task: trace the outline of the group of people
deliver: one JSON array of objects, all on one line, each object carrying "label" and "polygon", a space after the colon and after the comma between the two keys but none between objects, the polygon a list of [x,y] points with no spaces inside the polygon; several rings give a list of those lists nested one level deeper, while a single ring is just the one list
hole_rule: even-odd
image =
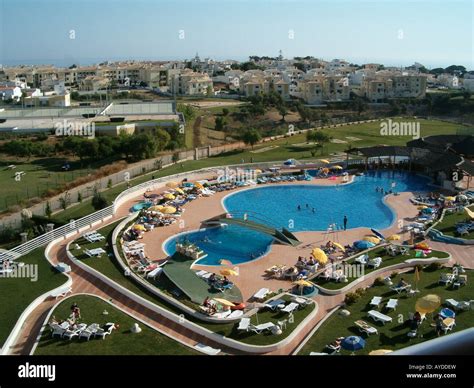
[{"label": "group of people", "polygon": [[[309,204],[306,204],[305,207],[306,209],[311,210],[312,213],[316,213],[316,209],[314,207],[310,207]],[[298,211],[300,211],[304,208],[300,205],[298,205],[297,208]]]},{"label": "group of people", "polygon": [[216,289],[227,288],[232,288],[233,284],[225,275],[221,278],[220,278],[214,273],[213,272],[209,278],[208,277],[208,282],[210,286]]}]

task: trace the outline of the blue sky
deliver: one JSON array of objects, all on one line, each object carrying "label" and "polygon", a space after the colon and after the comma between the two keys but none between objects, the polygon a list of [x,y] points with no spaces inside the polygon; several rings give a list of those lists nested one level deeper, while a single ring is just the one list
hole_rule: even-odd
[{"label": "blue sky", "polygon": [[[22,62],[29,63],[84,64],[105,59],[179,59],[192,58],[197,51],[203,57],[244,60],[250,55],[276,56],[281,48],[285,57],[312,55],[323,59],[344,58],[357,63],[380,62],[392,65],[406,65],[418,61],[430,67],[444,66],[457,63],[474,70],[474,20],[472,0],[423,0],[419,1],[403,0],[394,1],[334,0],[327,1],[311,0],[104,0],[0,0],[0,63],[9,64]],[[179,39],[180,30],[184,31],[184,39]],[[75,34],[75,39],[70,39],[71,29]]]}]

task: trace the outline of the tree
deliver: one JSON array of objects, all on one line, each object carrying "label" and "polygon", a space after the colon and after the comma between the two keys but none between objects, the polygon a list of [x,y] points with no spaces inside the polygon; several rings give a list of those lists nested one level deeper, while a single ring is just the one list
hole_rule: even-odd
[{"label": "tree", "polygon": [[46,202],[45,210],[45,214],[47,218],[51,218],[52,212],[51,205],[50,207],[50,202],[48,202],[50,201]]},{"label": "tree", "polygon": [[247,145],[251,145],[251,146],[253,150],[254,145],[260,141],[261,140],[261,136],[260,132],[257,129],[253,128],[249,128],[242,136],[242,141]]},{"label": "tree", "polygon": [[353,101],[352,103],[353,109],[357,111],[358,112],[358,116],[360,116],[363,111],[367,110],[368,106],[367,102],[361,98],[360,97],[356,97]]},{"label": "tree", "polygon": [[229,109],[227,108],[223,108],[222,112],[223,116],[228,116],[229,112]]},{"label": "tree", "polygon": [[315,148],[321,148],[321,154],[323,151],[324,145],[329,142],[332,138],[327,134],[321,131],[317,130],[312,130],[314,131],[308,131],[306,134],[306,138],[308,142],[315,142],[316,144]]},{"label": "tree", "polygon": [[223,131],[225,128],[226,123],[223,117],[219,116],[215,118],[215,130],[218,131]]},{"label": "tree", "polygon": [[63,196],[59,198],[60,205],[63,210],[66,210],[68,206],[69,206],[71,201],[70,200],[70,193],[66,191]]},{"label": "tree", "polygon": [[170,142],[171,138],[170,134],[166,131],[162,129],[157,129],[155,134],[156,148],[157,151],[161,151],[165,149],[169,142]]},{"label": "tree", "polygon": [[104,208],[108,206],[107,200],[106,200],[98,190],[95,186],[92,201],[92,205],[96,211]]},{"label": "tree", "polygon": [[285,121],[285,117],[288,113],[288,111],[285,105],[283,104],[282,104],[277,107],[279,113],[282,117],[282,121],[284,122]]}]

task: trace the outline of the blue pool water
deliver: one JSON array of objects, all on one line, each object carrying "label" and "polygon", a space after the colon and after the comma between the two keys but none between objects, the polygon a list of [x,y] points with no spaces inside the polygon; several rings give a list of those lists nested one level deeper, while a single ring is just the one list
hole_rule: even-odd
[{"label": "blue pool water", "polygon": [[[240,215],[247,212],[249,219],[275,227],[284,227],[294,232],[303,231],[325,231],[330,224],[336,223],[341,228],[344,215],[348,217],[348,228],[367,227],[382,229],[390,226],[394,220],[394,215],[390,208],[383,201],[383,195],[374,188],[381,187],[390,191],[392,182],[396,183],[394,192],[415,191],[428,191],[428,179],[402,172],[381,171],[383,172],[370,172],[363,176],[356,177],[353,183],[333,186],[293,185],[260,186],[256,188],[237,192],[224,198],[224,205],[228,212]],[[227,259],[236,264],[255,259],[268,251],[272,241],[270,236],[233,225],[221,228],[211,228],[186,234],[186,238],[201,247],[209,255],[199,264],[217,265],[221,259]],[[165,249],[169,255],[173,253],[176,237],[166,243]],[[301,210],[297,210],[297,205],[301,205]],[[315,208],[314,214],[311,208]]]}]

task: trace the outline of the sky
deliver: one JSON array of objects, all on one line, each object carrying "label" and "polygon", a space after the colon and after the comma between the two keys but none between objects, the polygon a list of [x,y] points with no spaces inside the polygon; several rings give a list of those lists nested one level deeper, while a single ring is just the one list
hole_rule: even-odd
[{"label": "sky", "polygon": [[419,62],[430,68],[459,64],[474,70],[474,0],[369,0],[119,0],[0,0],[0,65],[53,63],[62,66],[123,59],[178,60],[193,58],[197,51],[202,58],[246,60],[250,55],[277,56],[280,49],[286,58],[310,55],[327,60],[342,58],[358,64],[372,62],[401,66]]}]

